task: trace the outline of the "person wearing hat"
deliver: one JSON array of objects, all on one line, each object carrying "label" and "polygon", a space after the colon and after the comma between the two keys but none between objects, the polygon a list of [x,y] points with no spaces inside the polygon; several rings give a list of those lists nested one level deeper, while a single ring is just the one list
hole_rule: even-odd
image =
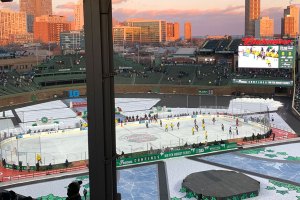
[{"label": "person wearing hat", "polygon": [[67,194],[68,198],[67,196],[66,200],[81,200],[81,197],[79,192],[80,190],[80,186],[82,183],[82,181],[77,181],[79,182],[73,182],[68,185]]}]

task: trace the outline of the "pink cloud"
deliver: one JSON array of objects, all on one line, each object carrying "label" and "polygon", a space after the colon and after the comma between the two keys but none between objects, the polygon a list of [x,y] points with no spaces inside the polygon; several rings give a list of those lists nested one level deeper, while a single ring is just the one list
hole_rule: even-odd
[{"label": "pink cloud", "polygon": [[[160,19],[170,21],[176,21],[180,23],[182,29],[184,21],[189,21],[192,23],[193,35],[221,35],[230,34],[235,35],[240,34],[244,34],[244,6],[230,6],[222,9],[211,9],[203,10],[197,9],[181,10],[177,9],[155,10],[149,10],[143,11],[135,9],[126,9],[122,8],[113,10],[113,17],[121,21],[131,18]],[[269,16],[275,19],[275,32],[278,33],[280,32],[280,18],[283,14],[283,9],[275,7],[262,10],[262,16]],[[183,33],[183,30],[180,31]]]},{"label": "pink cloud", "polygon": [[72,2],[66,2],[68,3],[61,4],[56,6],[56,9],[62,9],[73,10],[74,9],[76,4]]}]

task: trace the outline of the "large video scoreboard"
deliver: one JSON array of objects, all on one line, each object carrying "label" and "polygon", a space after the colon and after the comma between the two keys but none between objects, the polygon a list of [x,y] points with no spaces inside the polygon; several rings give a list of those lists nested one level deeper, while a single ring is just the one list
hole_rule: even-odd
[{"label": "large video scoreboard", "polygon": [[277,69],[282,68],[286,69],[293,68],[295,61],[296,52],[294,46],[274,46],[268,45],[270,46],[239,46],[238,61],[238,67],[241,68],[256,68]]}]

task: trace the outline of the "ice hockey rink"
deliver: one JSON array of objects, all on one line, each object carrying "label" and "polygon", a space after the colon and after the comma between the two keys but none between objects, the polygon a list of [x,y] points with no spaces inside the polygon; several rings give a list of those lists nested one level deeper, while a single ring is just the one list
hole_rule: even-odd
[{"label": "ice hockey rink", "polygon": [[[208,141],[209,142],[217,140],[226,140],[232,138],[242,138],[246,136],[250,136],[254,133],[264,134],[264,128],[256,123],[248,122],[250,123],[239,122],[238,131],[238,136],[236,133],[236,120],[223,116],[215,117],[216,121],[214,125],[212,121],[213,116],[201,116],[196,118],[186,117],[167,119],[162,119],[162,128],[159,123],[149,123],[149,128],[146,127],[145,123],[139,124],[134,122],[116,126],[116,133],[117,153],[129,153],[154,149],[161,149],[178,146],[186,144],[190,144]],[[73,129],[64,131],[44,133],[18,139],[12,138],[5,141],[1,144],[2,155],[8,163],[20,161],[34,165],[37,154],[41,155],[43,164],[47,165],[50,163],[54,164],[66,162],[64,160],[73,161],[84,160],[88,158],[88,141],[87,130]],[[192,132],[195,118],[199,127],[199,131],[195,131],[193,136]],[[205,129],[207,132],[207,141],[203,129],[201,126],[203,118],[205,121]],[[229,134],[229,127],[232,127],[232,134]],[[221,124],[224,124],[224,133],[221,128]],[[168,132],[165,131],[166,124],[168,124]],[[177,126],[178,121],[180,125],[178,130]],[[171,122],[174,126],[172,131]]]},{"label": "ice hockey rink", "polygon": [[[158,113],[159,118],[158,122],[149,122],[149,128],[147,128],[145,123],[133,122],[118,124],[116,127],[116,135],[117,153],[130,153],[155,149],[159,149],[170,148],[187,144],[210,142],[238,138],[250,137],[253,134],[264,134],[268,128],[249,120],[244,121],[244,118],[239,118],[239,125],[236,126],[236,118],[229,115],[217,115],[217,113],[224,113],[233,109],[230,107],[226,109],[198,108],[166,108],[164,112]],[[84,160],[88,159],[88,141],[87,130],[81,130],[77,128],[71,129],[59,130],[30,134],[26,134],[21,138],[17,139],[15,137],[1,141],[1,153],[8,163],[18,163],[18,161],[32,165],[36,164],[36,155],[41,154],[43,165],[62,163],[67,159],[71,162],[73,161]],[[141,108],[133,106],[138,102],[128,98],[122,106],[123,115],[137,115],[142,116],[154,110],[153,108],[159,100],[152,100],[146,99],[143,103],[143,99],[138,100],[140,104],[144,103]],[[245,102],[243,106],[248,112],[252,111],[250,107],[245,105],[252,105],[253,109],[259,107],[253,103]],[[200,129],[192,134],[192,130],[195,118]],[[202,111],[201,115],[191,116],[194,111]],[[189,116],[173,117],[175,115],[189,113]],[[205,122],[205,131],[202,129],[202,122],[203,118]],[[280,117],[275,113],[276,122],[279,122]],[[258,118],[267,115],[252,115]],[[167,123],[169,131],[164,131]],[[230,126],[232,130],[232,134],[228,134]],[[212,118],[217,119],[214,125]],[[225,126],[222,132],[221,124]],[[162,126],[158,123],[161,118]],[[180,123],[179,130],[176,124]],[[207,130],[207,139],[204,135]],[[267,104],[274,104],[274,102],[268,102]],[[173,131],[170,125],[173,124]],[[235,131],[237,126],[238,134]],[[283,120],[282,125],[285,125]]]}]

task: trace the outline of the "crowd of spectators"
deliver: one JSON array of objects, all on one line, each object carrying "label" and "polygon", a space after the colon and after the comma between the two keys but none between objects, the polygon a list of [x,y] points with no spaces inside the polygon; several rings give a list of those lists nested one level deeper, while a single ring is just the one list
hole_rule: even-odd
[{"label": "crowd of spectators", "polygon": [[8,76],[6,72],[5,71],[1,71],[0,74],[0,84],[5,87],[8,81]]},{"label": "crowd of spectators", "polygon": [[124,121],[120,118],[118,118],[118,123],[136,122],[140,122],[142,121],[149,120],[150,122],[153,121],[157,121],[158,117],[158,114],[151,114],[153,115],[149,114],[148,115],[146,114],[142,116],[136,115],[137,116],[132,115],[134,116],[126,116],[124,120]]},{"label": "crowd of spectators", "polygon": [[237,73],[236,74],[237,77],[242,77],[257,78],[261,77],[265,78],[286,79],[292,79],[292,70],[290,69],[252,69],[246,68],[248,69],[239,68]]}]

